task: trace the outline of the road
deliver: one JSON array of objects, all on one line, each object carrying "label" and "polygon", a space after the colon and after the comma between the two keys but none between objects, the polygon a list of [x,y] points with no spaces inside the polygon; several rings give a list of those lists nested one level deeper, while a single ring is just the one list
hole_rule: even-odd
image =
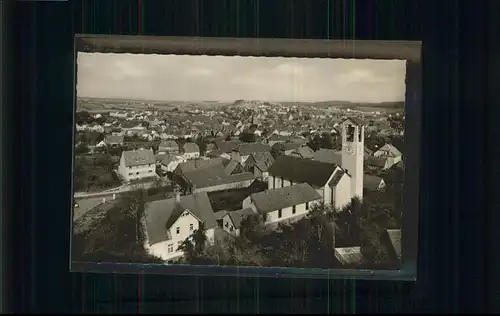
[{"label": "road", "polygon": [[[148,189],[154,187],[157,183],[155,180],[150,182],[127,184],[122,185],[116,188],[111,189],[99,192],[90,193],[84,192],[74,192],[74,198],[76,199],[96,197],[102,197],[109,196],[113,194],[120,194],[128,192],[133,191],[140,188],[144,189]],[[166,178],[164,184],[167,184],[168,180]]]}]

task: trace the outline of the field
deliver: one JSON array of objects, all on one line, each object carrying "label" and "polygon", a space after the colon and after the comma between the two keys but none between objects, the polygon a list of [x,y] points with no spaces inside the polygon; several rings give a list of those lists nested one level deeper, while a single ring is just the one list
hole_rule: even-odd
[{"label": "field", "polygon": [[[171,110],[178,107],[187,108],[192,106],[210,108],[214,108],[233,105],[233,102],[206,101],[198,101],[194,102],[182,101],[166,101],[144,100],[130,100],[108,99],[80,98],[77,101],[77,111],[86,111],[95,113],[102,112],[107,112],[115,110],[143,110],[148,108],[163,111]],[[343,109],[347,109],[356,110],[364,112],[382,111],[389,112],[398,112],[404,110],[404,102],[361,103],[357,103],[342,101],[323,101],[321,102],[281,102],[282,105],[287,106],[294,105],[300,107],[313,107],[326,109],[332,107]]]}]

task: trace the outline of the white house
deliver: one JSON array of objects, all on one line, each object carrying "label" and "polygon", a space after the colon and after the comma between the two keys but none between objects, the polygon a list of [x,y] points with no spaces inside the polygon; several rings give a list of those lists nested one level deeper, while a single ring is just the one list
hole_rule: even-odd
[{"label": "white house", "polygon": [[156,159],[152,150],[141,149],[139,150],[127,151],[123,151],[120,160],[120,164],[118,169],[119,173],[123,178],[126,181],[136,180],[145,178],[156,177]]},{"label": "white house", "polygon": [[297,219],[302,217],[309,212],[313,204],[321,201],[322,197],[316,190],[306,183],[303,183],[252,194],[243,201],[243,208],[251,208],[254,212],[264,216],[266,224],[270,224]]},{"label": "white house", "polygon": [[195,230],[199,228],[201,223],[203,223],[208,243],[214,243],[214,229],[218,226],[208,197],[206,193],[198,193],[181,197],[178,193],[175,198],[154,201],[150,202],[145,205],[145,216],[143,222],[145,237],[144,246],[147,252],[164,260],[168,261],[180,258],[184,253],[178,248],[186,239],[190,237]]},{"label": "white house", "polygon": [[105,147],[107,146],[105,142],[106,141],[100,141],[100,142],[96,144],[96,147],[100,148]]},{"label": "white house", "polygon": [[186,162],[186,159],[182,156],[175,156],[167,155],[161,162],[161,169],[166,172],[172,172],[176,169],[179,164]]},{"label": "white house", "polygon": [[200,157],[200,151],[199,146],[195,143],[186,143],[182,146],[182,150],[181,151],[185,159],[195,159]]},{"label": "white house", "polygon": [[391,144],[386,144],[372,154],[374,155],[372,156],[379,158],[383,158],[387,159],[387,164],[388,162],[389,167],[396,164],[402,160],[402,154],[396,147]]},{"label": "white house", "polygon": [[239,236],[240,232],[241,223],[247,216],[255,214],[254,210],[251,208],[245,208],[240,210],[230,212],[226,212],[222,217],[222,221],[223,229],[227,232],[235,236]]}]

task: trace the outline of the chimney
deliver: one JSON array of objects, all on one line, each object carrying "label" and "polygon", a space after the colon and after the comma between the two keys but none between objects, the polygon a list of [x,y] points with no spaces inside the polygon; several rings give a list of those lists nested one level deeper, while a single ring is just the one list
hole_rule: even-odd
[{"label": "chimney", "polygon": [[102,199],[102,203],[106,203],[106,199],[104,196]]},{"label": "chimney", "polygon": [[180,192],[177,192],[175,198],[177,203],[181,202],[180,201]]}]

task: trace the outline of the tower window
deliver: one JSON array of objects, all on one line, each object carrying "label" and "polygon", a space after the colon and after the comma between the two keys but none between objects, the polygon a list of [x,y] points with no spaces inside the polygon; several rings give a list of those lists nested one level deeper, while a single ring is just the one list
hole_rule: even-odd
[{"label": "tower window", "polygon": [[347,125],[346,137],[346,141],[348,142],[352,142],[354,141],[355,127],[351,125],[349,125],[348,127]]}]

